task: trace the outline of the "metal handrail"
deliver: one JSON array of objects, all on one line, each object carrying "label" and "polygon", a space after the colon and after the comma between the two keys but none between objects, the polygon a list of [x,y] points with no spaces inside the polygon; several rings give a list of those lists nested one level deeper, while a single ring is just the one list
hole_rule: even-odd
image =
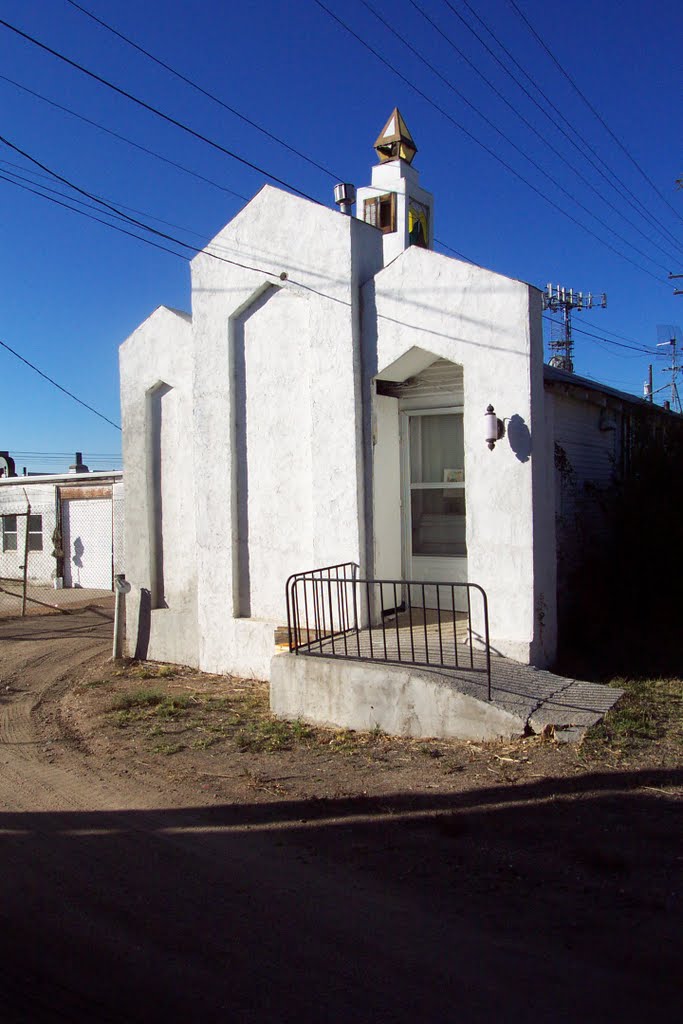
[{"label": "metal handrail", "polygon": [[[348,562],[294,574],[286,582],[287,623],[290,653],[447,668],[486,675],[488,700],[491,700],[491,662],[487,595],[480,585],[472,583],[360,578],[357,563]],[[459,653],[456,623],[456,593],[465,590],[467,603],[467,649]],[[483,667],[475,657],[472,621],[472,602],[474,593],[480,596],[483,633],[476,638],[483,646]],[[426,588],[436,590],[436,609],[426,603]],[[408,615],[407,629],[399,624],[399,615],[402,611]],[[428,612],[436,612],[436,622],[428,624]],[[387,608],[384,594],[388,590],[393,603]]]}]

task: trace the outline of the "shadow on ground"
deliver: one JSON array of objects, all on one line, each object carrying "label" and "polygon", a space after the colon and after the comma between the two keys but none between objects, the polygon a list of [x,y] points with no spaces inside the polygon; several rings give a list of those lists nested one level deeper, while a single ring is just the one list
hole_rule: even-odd
[{"label": "shadow on ground", "polygon": [[683,771],[597,774],[461,793],[132,811],[0,814],[0,867],[4,893],[0,911],[4,1020],[208,1020],[330,1022],[540,1020],[581,1021],[672,1019],[680,1007],[680,951],[681,803],[666,794],[666,787],[683,785]]}]

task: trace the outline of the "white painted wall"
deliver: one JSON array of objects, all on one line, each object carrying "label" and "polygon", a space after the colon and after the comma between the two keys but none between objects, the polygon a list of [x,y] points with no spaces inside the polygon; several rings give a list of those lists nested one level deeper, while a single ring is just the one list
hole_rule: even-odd
[{"label": "white painted wall", "polygon": [[[243,330],[236,339],[245,370],[245,396],[238,395],[237,420],[246,419],[244,452],[238,444],[237,459],[246,459],[246,488],[238,488],[238,506],[246,505],[246,522],[238,524],[242,555],[240,584],[247,598],[238,614],[282,623],[283,586],[289,575],[313,564],[313,552],[312,405],[317,383],[310,376],[311,337],[308,325],[308,303],[284,289],[272,289],[263,302],[242,318]],[[281,324],[288,324],[288,338],[282,339]],[[246,537],[241,537],[241,525],[245,527]]]},{"label": "white painted wall", "polygon": [[[358,284],[381,265],[381,234],[363,223],[267,186],[212,242],[208,248],[256,269],[243,269],[201,254],[192,261],[194,356],[193,388],[195,464],[201,466],[196,489],[199,661],[203,669],[267,678],[273,647],[273,628],[286,622],[284,591],[287,571],[362,558],[363,514]],[[255,546],[250,547],[253,617],[232,617],[241,604],[238,514],[243,470],[239,463],[239,396],[235,384],[242,335],[246,373],[248,524]]]},{"label": "white painted wall", "polygon": [[408,206],[411,198],[415,199],[429,210],[429,248],[433,248],[434,228],[434,200],[432,195],[420,186],[418,171],[404,160],[398,159],[375,165],[372,169],[371,186],[357,189],[357,205],[358,217],[364,219],[364,203],[366,199],[373,199],[383,194],[394,193],[396,197],[396,231],[382,234],[383,243],[384,265],[386,266],[402,253],[409,245],[409,229]]},{"label": "white painted wall", "polygon": [[[378,375],[401,380],[441,358],[463,366],[468,568],[469,579],[487,589],[491,604],[491,630],[496,648],[521,660],[544,664],[554,653],[555,605],[554,497],[552,487],[552,440],[545,431],[540,298],[530,286],[419,248],[408,248],[383,270],[383,236],[369,225],[267,186],[192,262],[193,319],[162,307],[134,333],[121,349],[122,403],[127,500],[127,575],[134,587],[129,607],[129,644],[134,650],[144,613],[144,596],[154,589],[155,490],[151,408],[155,388],[162,384],[159,425],[161,517],[165,606],[150,610],[148,657],[199,665],[204,670],[268,678],[275,628],[287,622],[283,587],[289,572],[354,560],[372,576],[400,575],[400,490],[396,401],[371,399],[371,381]],[[508,437],[489,452],[484,441],[484,412],[490,401],[508,422]]]},{"label": "white painted wall", "polygon": [[[33,514],[42,516],[42,551],[29,551],[27,578],[34,583],[52,585],[55,575],[56,562],[51,553],[53,549],[51,539],[57,522],[56,503],[56,486],[51,483],[30,483],[30,478],[8,478],[0,480],[0,516],[26,512],[28,500]],[[17,550],[4,551],[3,530],[0,528],[0,578],[23,579],[23,571],[27,522],[25,516],[17,515]]]},{"label": "white painted wall", "polygon": [[[396,372],[409,372],[399,362],[420,366],[413,350],[425,352],[423,366],[440,356],[464,367],[465,474],[468,506],[467,531],[468,579],[483,586],[489,595],[492,639],[497,650],[521,660],[542,664],[553,658],[555,641],[554,520],[549,499],[542,496],[548,480],[549,447],[543,427],[542,339],[540,335],[540,301],[536,301],[535,290],[521,282],[413,246],[363,288],[366,339],[371,343],[376,328],[377,355],[374,373],[397,380]],[[484,440],[484,413],[489,402],[507,422],[509,436],[489,452]]]},{"label": "white painted wall", "polygon": [[[192,455],[192,337],[190,316],[161,306],[120,347],[120,363],[124,469],[126,485],[125,524],[126,576],[132,588],[127,597],[127,640],[130,654],[191,665],[198,665],[196,598],[196,535],[194,517],[194,469]],[[163,603],[155,593],[155,546],[158,486],[160,482],[162,527],[167,531],[164,541],[164,585]],[[156,451],[162,455],[155,484]]]}]

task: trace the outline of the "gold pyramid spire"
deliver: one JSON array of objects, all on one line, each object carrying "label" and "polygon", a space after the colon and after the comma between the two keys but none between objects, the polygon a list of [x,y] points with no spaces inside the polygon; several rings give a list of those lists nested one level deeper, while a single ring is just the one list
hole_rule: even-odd
[{"label": "gold pyramid spire", "polygon": [[415,143],[398,108],[394,109],[382,131],[374,144],[374,148],[378,155],[381,163],[400,158],[411,164],[417,150]]}]

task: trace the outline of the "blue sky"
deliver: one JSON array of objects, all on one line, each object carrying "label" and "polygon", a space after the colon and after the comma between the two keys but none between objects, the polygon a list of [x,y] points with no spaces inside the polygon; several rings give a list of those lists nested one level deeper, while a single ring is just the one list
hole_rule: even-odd
[{"label": "blue sky", "polygon": [[[683,7],[664,0],[563,4],[526,0],[514,1],[622,144],[621,148],[574,90],[507,0],[348,0],[344,6],[324,2],[404,77],[397,76],[312,0],[298,2],[194,0],[78,0],[84,7],[244,115],[332,172],[316,168],[136,52],[65,0],[0,0],[0,18],[320,201],[331,204],[334,179],[368,184],[375,139],[393,107],[399,106],[417,142],[421,183],[434,193],[436,238],[484,266],[542,287],[549,281],[608,296],[608,308],[576,315],[575,325],[600,337],[576,333],[575,371],[640,394],[651,355],[613,343],[654,347],[658,325],[683,323],[683,296],[674,297],[668,271],[683,273],[683,192],[674,188],[683,171],[680,125],[680,42],[683,37]],[[16,151],[0,143],[1,294],[0,339],[114,422],[119,422],[117,352],[119,344],[159,303],[189,310],[188,259],[170,255],[18,188],[4,178],[70,191]],[[0,134],[45,167],[162,231],[201,248],[267,180],[262,174],[197,140],[0,26]],[[91,468],[120,464],[120,432],[65,396],[1,348],[2,402],[0,448],[19,453],[18,464],[32,470],[65,468],[76,449],[86,452]],[[550,117],[546,117],[465,27],[468,21],[504,63],[508,58],[471,12],[475,12],[542,90],[543,98],[513,65],[515,74]],[[115,137],[113,132],[193,171],[203,181]],[[103,126],[98,129],[22,90],[20,85]],[[666,383],[661,361],[655,365],[655,387]]]}]

